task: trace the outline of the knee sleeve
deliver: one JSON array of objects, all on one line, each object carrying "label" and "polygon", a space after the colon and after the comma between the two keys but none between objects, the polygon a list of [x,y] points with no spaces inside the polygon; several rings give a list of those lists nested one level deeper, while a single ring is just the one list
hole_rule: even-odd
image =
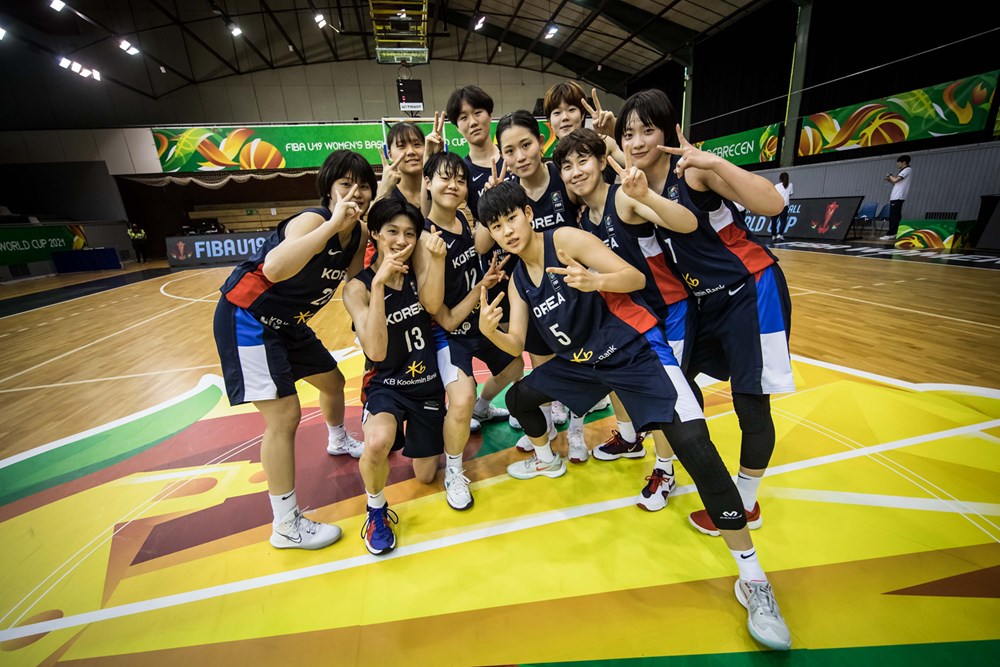
[{"label": "knee sleeve", "polygon": [[663,430],[681,463],[693,479],[703,503],[716,527],[725,530],[739,530],[746,525],[745,511],[738,491],[710,437],[705,420],[682,422],[676,417],[674,422],[665,426]]},{"label": "knee sleeve", "polygon": [[506,404],[510,414],[520,422],[525,434],[534,437],[540,437],[547,433],[547,426],[544,414],[538,406],[550,402],[551,398],[533,389],[526,388],[523,381],[518,381],[509,388],[505,397]]},{"label": "knee sleeve", "polygon": [[752,469],[763,469],[768,466],[775,444],[775,431],[771,415],[768,395],[755,395],[733,392],[733,402],[742,434],[740,465]]}]

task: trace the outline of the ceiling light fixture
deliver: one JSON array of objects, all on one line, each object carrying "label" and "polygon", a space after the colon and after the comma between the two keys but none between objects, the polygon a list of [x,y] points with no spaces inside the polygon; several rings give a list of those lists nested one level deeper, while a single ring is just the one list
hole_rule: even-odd
[{"label": "ceiling light fixture", "polygon": [[474,27],[474,30],[478,31],[484,26],[486,19],[485,15],[480,15]]},{"label": "ceiling light fixture", "polygon": [[59,63],[59,66],[65,69],[69,67],[71,63],[71,61],[67,58],[62,58]]},{"label": "ceiling light fixture", "polygon": [[322,14],[317,14],[314,19],[317,25],[320,29],[324,28],[327,24],[326,20]]},{"label": "ceiling light fixture", "polygon": [[558,27],[554,24],[550,24],[547,32],[544,38],[549,39],[553,37],[558,31]]},{"label": "ceiling light fixture", "polygon": [[56,11],[61,11],[65,7],[65,3],[60,0],[52,0],[50,7]]},{"label": "ceiling light fixture", "polygon": [[2,41],[6,33],[6,30],[1,27],[0,28],[0,41]]},{"label": "ceiling light fixture", "polygon": [[93,69],[92,73],[92,77],[97,81],[101,81],[101,76],[99,71]]},{"label": "ceiling light fixture", "polygon": [[228,22],[227,27],[233,36],[236,37],[242,34],[242,30],[233,22]]},{"label": "ceiling light fixture", "polygon": [[70,66],[70,68],[74,73],[78,73],[80,72],[82,68],[81,64],[75,61],[73,61]]}]

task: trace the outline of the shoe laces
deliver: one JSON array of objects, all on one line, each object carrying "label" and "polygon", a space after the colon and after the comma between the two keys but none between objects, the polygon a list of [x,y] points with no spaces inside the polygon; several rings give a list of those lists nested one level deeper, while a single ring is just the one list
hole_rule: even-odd
[{"label": "shoe laces", "polygon": [[457,481],[461,480],[466,486],[470,483],[470,479],[464,475],[464,468],[462,469],[452,467],[448,467],[446,471],[446,483],[450,486],[454,484]]},{"label": "shoe laces", "polygon": [[389,529],[388,522],[398,524],[398,515],[386,505],[380,508],[369,508],[368,513],[368,520],[363,524],[360,537],[365,538],[367,533],[368,526],[373,523],[375,524],[374,533],[380,537],[386,537],[386,533]]},{"label": "shoe laces", "polygon": [[300,534],[304,532],[314,536],[319,528],[320,524],[304,516],[304,512],[310,508],[308,507],[304,508],[304,509],[297,511],[292,523],[293,528],[297,530]]},{"label": "shoe laces", "polygon": [[751,582],[749,586],[751,594],[750,597],[754,610],[759,611],[767,617],[776,618],[780,616],[770,583],[765,583],[755,584]]},{"label": "shoe laces", "polygon": [[658,468],[655,468],[650,475],[644,479],[649,483],[647,487],[650,493],[655,493],[659,488],[659,487],[667,482],[666,476],[666,472]]}]

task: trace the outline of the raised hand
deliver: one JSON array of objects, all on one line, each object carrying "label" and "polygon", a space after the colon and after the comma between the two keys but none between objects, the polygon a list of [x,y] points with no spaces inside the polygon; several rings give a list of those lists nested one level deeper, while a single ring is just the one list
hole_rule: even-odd
[{"label": "raised hand", "polygon": [[382,173],[375,199],[379,199],[388,195],[397,187],[401,179],[401,176],[398,170],[397,162],[388,158],[388,149],[386,146],[383,151],[379,151],[380,158],[382,163]]},{"label": "raised hand", "polygon": [[592,98],[594,102],[594,108],[589,104],[585,98],[581,99],[582,107],[593,117],[593,130],[602,136],[613,136],[616,124],[616,120],[613,112],[603,109],[599,101],[596,88],[592,88]]},{"label": "raised hand", "polygon": [[447,246],[441,235],[441,231],[432,223],[430,231],[424,231],[420,237],[420,241],[433,258],[444,258],[447,253]]},{"label": "raised hand", "polygon": [[384,285],[390,282],[395,274],[405,274],[409,272],[409,266],[406,262],[410,255],[413,249],[413,244],[409,244],[398,252],[390,252],[385,255],[374,278],[374,281]]},{"label": "raised hand", "polygon": [[502,290],[492,302],[488,302],[487,288],[483,285],[480,289],[480,303],[479,324],[480,332],[486,335],[495,332],[503,316],[503,310],[499,305],[505,296]]},{"label": "raised hand", "polygon": [[498,264],[497,260],[497,256],[493,255],[491,259],[489,268],[482,278],[479,282],[480,286],[490,289],[506,278],[506,274],[502,269],[511,256],[507,254]]},{"label": "raised hand", "polygon": [[566,267],[547,267],[546,272],[553,274],[563,275],[565,284],[582,292],[590,292],[599,290],[599,283],[598,276],[582,265],[562,250],[560,248],[557,252],[559,259]]},{"label": "raised hand", "polygon": [[444,146],[443,130],[446,117],[445,112],[435,112],[433,127],[432,132],[425,137],[424,163],[426,163],[430,157],[441,150]]},{"label": "raised hand", "polygon": [[684,172],[689,166],[700,169],[711,170],[718,158],[714,154],[698,149],[687,140],[679,124],[675,127],[680,147],[657,146],[658,150],[668,154],[681,156],[675,167],[675,174],[679,177],[683,177]]},{"label": "raised hand", "polygon": [[648,183],[645,173],[633,165],[629,151],[625,151],[625,164],[624,168],[617,163],[612,157],[608,156],[608,162],[621,178],[621,189],[625,194],[633,199],[639,200],[646,196],[649,192]]},{"label": "raised hand", "polygon": [[491,163],[491,175],[490,177],[484,186],[484,191],[493,187],[506,180],[507,176],[507,162],[505,161],[498,174],[495,162]]},{"label": "raised hand", "polygon": [[341,219],[343,224],[350,224],[360,219],[362,212],[358,204],[353,199],[359,186],[355,183],[346,194],[342,197],[337,193],[337,200],[332,212],[331,220]]}]

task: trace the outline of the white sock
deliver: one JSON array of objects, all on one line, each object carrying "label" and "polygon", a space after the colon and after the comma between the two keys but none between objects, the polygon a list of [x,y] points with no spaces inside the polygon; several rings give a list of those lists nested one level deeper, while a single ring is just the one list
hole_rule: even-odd
[{"label": "white sock", "polygon": [[659,469],[664,471],[667,475],[672,476],[674,475],[673,464],[673,457],[665,459],[657,455],[654,469]]},{"label": "white sock", "polygon": [[463,464],[463,454],[461,453],[454,455],[445,452],[446,460],[446,467],[453,467],[459,470],[462,470]]},{"label": "white sock", "polygon": [[489,408],[491,404],[490,402],[480,397],[477,400],[476,404],[474,408],[474,413],[488,413]]},{"label": "white sock", "polygon": [[269,495],[275,523],[279,522],[290,513],[298,508],[296,493],[293,488],[290,492],[280,495]]},{"label": "white sock", "polygon": [[628,442],[635,442],[636,438],[636,434],[632,422],[626,422],[618,421],[618,431],[623,439]]},{"label": "white sock", "polygon": [[535,456],[543,463],[550,463],[555,459],[555,455],[552,451],[550,443],[547,443],[543,446],[534,445]]},{"label": "white sock", "polygon": [[736,550],[730,550],[738,567],[740,578],[747,581],[767,581],[767,578],[760,565],[755,548],[744,551]]},{"label": "white sock", "polygon": [[584,425],[585,416],[579,416],[574,413],[571,413],[569,424],[569,429],[574,430],[582,430]]},{"label": "white sock", "polygon": [[347,435],[344,424],[333,426],[327,423],[329,439],[334,442],[343,442]]},{"label": "white sock", "polygon": [[368,499],[367,502],[368,507],[375,509],[385,507],[387,503],[384,495],[384,490],[381,490],[374,495],[366,490]]},{"label": "white sock", "polygon": [[539,406],[542,411],[546,421],[546,432],[551,431],[554,425],[552,415],[552,403]]},{"label": "white sock", "polygon": [[737,489],[743,502],[744,507],[748,512],[753,509],[757,501],[757,493],[762,477],[752,477],[741,472],[738,472],[736,483]]}]

